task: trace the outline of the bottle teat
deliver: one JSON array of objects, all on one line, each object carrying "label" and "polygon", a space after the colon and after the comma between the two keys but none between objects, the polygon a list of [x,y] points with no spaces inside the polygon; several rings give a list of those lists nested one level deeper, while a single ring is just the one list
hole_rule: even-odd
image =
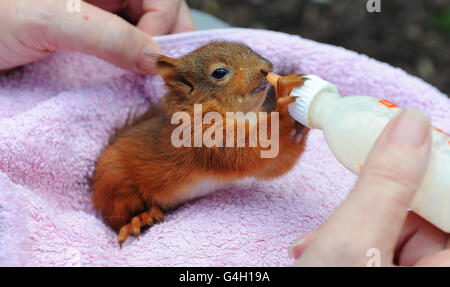
[{"label": "bottle teat", "polygon": [[278,80],[281,76],[275,73],[269,72],[266,77],[266,80],[275,87],[276,87]]},{"label": "bottle teat", "polygon": [[[296,120],[302,124],[310,128],[313,128],[309,118],[309,109],[312,102],[315,97],[319,94],[325,92],[338,93],[336,86],[324,80],[317,76],[313,75],[306,75],[305,77],[308,79],[301,87],[292,89],[290,96],[297,97],[296,101],[290,105],[289,105],[288,109],[291,116]],[[266,77],[267,81],[276,87],[277,83],[281,76],[274,73],[269,73]]]}]

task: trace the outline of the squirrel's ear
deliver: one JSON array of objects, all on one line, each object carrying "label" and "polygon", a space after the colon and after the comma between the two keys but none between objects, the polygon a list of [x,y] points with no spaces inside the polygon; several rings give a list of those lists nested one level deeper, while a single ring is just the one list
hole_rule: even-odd
[{"label": "squirrel's ear", "polygon": [[174,90],[178,90],[186,94],[190,94],[193,89],[193,85],[188,81],[181,74],[178,69],[179,61],[180,60],[164,56],[159,56],[156,63],[156,68],[158,72],[162,77],[168,86]]},{"label": "squirrel's ear", "polygon": [[177,65],[177,60],[169,57],[163,56],[159,56],[157,59],[156,64],[156,68],[158,72],[163,78],[166,82],[168,82],[172,81],[176,78],[178,73],[176,69]]}]

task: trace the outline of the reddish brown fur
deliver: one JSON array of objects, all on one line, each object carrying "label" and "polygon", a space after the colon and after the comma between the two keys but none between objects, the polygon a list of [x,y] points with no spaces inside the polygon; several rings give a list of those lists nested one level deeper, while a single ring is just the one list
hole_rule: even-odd
[{"label": "reddish brown fur", "polygon": [[[119,243],[124,242],[129,233],[138,235],[139,223],[135,218],[153,207],[168,209],[181,203],[186,196],[188,187],[205,178],[213,178],[229,181],[250,176],[266,179],[277,177],[292,168],[303,150],[308,129],[304,128],[297,131],[303,134],[303,139],[298,143],[290,132],[299,126],[288,114],[287,105],[292,101],[284,101],[290,88],[303,84],[303,79],[297,75],[290,75],[291,82],[280,84],[277,90],[277,104],[276,111],[280,112],[280,126],[279,155],[274,158],[261,158],[260,152],[262,147],[241,147],[187,147],[175,148],[171,142],[172,130],[178,126],[170,123],[171,116],[178,111],[185,111],[193,117],[193,104],[203,103],[203,113],[214,111],[221,113],[243,111],[261,111],[259,100],[266,98],[266,90],[253,95],[251,91],[265,81],[264,77],[272,68],[272,64],[258,55],[245,45],[226,42],[218,42],[209,44],[179,59],[174,59],[162,56],[158,59],[157,68],[165,81],[169,91],[162,99],[160,105],[151,107],[147,113],[133,125],[120,133],[111,145],[106,148],[97,163],[92,186],[94,206],[101,211],[107,224],[119,233]],[[225,67],[232,71],[226,80],[220,81],[214,80],[209,76],[216,67]],[[258,120],[267,120],[270,128],[270,116]],[[141,226],[151,224],[140,222]],[[209,127],[204,124],[203,131]]]}]

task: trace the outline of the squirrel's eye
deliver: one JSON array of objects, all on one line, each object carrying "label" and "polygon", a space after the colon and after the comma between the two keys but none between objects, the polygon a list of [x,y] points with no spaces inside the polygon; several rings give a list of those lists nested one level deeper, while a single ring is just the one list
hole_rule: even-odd
[{"label": "squirrel's eye", "polygon": [[224,78],[229,72],[230,71],[224,68],[219,68],[215,70],[214,70],[212,74],[211,75],[213,78],[219,80]]}]

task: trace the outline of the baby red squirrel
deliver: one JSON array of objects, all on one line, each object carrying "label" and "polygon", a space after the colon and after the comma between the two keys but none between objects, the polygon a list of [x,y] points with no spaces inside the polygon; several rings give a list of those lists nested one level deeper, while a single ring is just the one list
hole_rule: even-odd
[{"label": "baby red squirrel", "polygon": [[[92,182],[93,202],[95,206],[101,213],[106,223],[117,232],[120,248],[130,234],[139,236],[142,227],[149,226],[164,219],[163,211],[177,206],[187,201],[214,191],[223,183],[246,177],[269,179],[279,176],[291,169],[303,151],[308,129],[295,122],[288,113],[287,106],[295,100],[288,96],[292,88],[303,85],[305,79],[300,75],[292,74],[279,79],[271,103],[265,77],[273,68],[272,64],[244,44],[229,42],[212,42],[180,58],[158,57],[156,65],[158,71],[165,81],[168,91],[158,105],[151,106],[148,111],[130,126],[121,130],[104,151],[98,160]],[[230,123],[234,127],[231,134],[235,144],[231,147],[227,145],[178,147],[173,144],[173,132],[179,126],[172,123],[174,115],[179,112],[189,115],[194,125],[194,104],[202,104],[201,117],[209,112],[215,112],[224,117],[223,123],[210,122],[201,126],[201,132],[205,132],[215,124],[214,130],[224,132]],[[276,132],[278,136],[278,154],[274,157],[262,157],[261,152],[268,149],[267,145],[262,145],[261,140],[252,146],[250,137],[252,128],[266,136],[272,135]],[[227,117],[226,112],[258,113],[256,120],[232,121]],[[237,145],[239,127],[245,127],[244,146]],[[192,129],[187,131],[189,144],[195,141],[196,133]],[[275,116],[270,112],[277,112],[279,123],[275,130],[271,127]],[[260,128],[263,121],[268,129]]]}]

